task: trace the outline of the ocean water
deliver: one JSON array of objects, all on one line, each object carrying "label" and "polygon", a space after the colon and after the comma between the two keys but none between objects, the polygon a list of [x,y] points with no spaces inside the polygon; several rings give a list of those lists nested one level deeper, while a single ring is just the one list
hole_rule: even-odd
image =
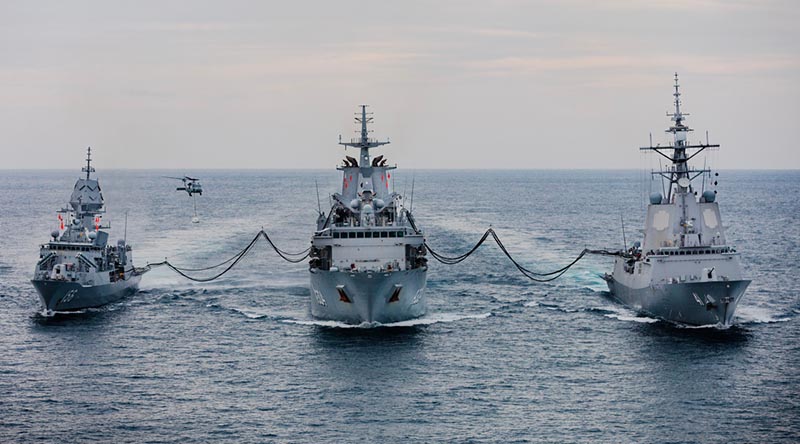
[{"label": "ocean water", "polygon": [[[139,293],[117,304],[72,315],[42,316],[30,279],[40,243],[46,241],[79,173],[75,171],[0,171],[0,328],[0,442],[616,442],[798,442],[800,429],[800,172],[722,171],[717,189],[728,237],[740,250],[746,275],[753,280],[729,329],[679,327],[637,314],[610,300],[600,274],[611,269],[610,258],[587,257],[560,279],[548,284],[533,283],[522,277],[490,242],[461,265],[445,266],[431,260],[428,276],[429,315],[421,319],[388,326],[351,326],[313,320],[308,313],[307,268],[282,262],[264,243],[221,280],[196,285],[162,268],[145,275]],[[397,170],[395,188],[409,195],[414,175],[414,213],[430,244],[444,254],[459,254],[469,247],[491,225],[522,264],[543,271],[559,268],[585,248],[620,248],[622,241],[620,218],[624,219],[628,241],[640,237],[648,191],[661,187],[636,171],[408,171]],[[129,211],[127,233],[137,266],[165,259],[182,266],[201,266],[221,261],[242,248],[262,226],[282,248],[298,252],[308,245],[317,212],[315,180],[319,182],[324,205],[341,180],[334,171],[197,171],[207,192],[197,200],[201,224],[191,224],[192,200],[161,175],[172,171],[99,171],[114,238],[122,237],[125,211]]]}]

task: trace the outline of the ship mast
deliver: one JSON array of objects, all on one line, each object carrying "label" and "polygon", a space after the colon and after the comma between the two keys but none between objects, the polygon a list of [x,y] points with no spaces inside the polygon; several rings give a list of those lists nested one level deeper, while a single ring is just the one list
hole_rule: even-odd
[{"label": "ship mast", "polygon": [[87,150],[86,167],[82,167],[82,172],[86,172],[86,180],[90,180],[90,173],[95,172],[95,170],[91,165],[91,147],[88,147]]},{"label": "ship mast", "polygon": [[105,212],[103,209],[103,199],[99,184],[89,184],[91,173],[95,173],[95,169],[91,164],[91,147],[87,148],[86,166],[82,167],[81,171],[86,173],[85,184],[79,187],[78,186],[83,179],[80,179],[75,188],[69,202],[72,207],[75,214],[84,224],[87,227],[91,226],[93,221],[89,219]]},{"label": "ship mast", "polygon": [[358,113],[356,114],[355,121],[361,124],[360,137],[351,139],[351,142],[342,142],[340,137],[339,144],[348,147],[360,148],[360,167],[365,168],[370,167],[369,149],[385,145],[391,143],[388,141],[379,141],[375,139],[371,139],[368,135],[370,131],[367,126],[369,123],[373,123],[372,113],[366,111],[367,105],[360,105],[361,109],[360,118]]},{"label": "ship mast", "polygon": [[[687,142],[688,133],[694,130],[684,124],[685,117],[690,114],[682,112],[678,79],[678,74],[676,71],[674,81],[674,98],[675,112],[666,114],[675,123],[664,132],[673,134],[673,144],[663,147],[657,146],[640,147],[640,150],[654,151],[669,160],[673,164],[665,170],[654,172],[652,174],[661,176],[669,181],[669,189],[666,197],[669,202],[673,194],[685,194],[691,192],[691,180],[711,170],[705,169],[698,170],[689,168],[688,161],[704,150],[710,148],[717,148],[721,145],[715,144],[701,143],[692,145]],[[686,154],[689,149],[697,150],[690,155]],[[673,150],[669,155],[665,150]]]},{"label": "ship mast", "polygon": [[675,124],[665,131],[673,134],[673,180],[678,184],[676,192],[680,192],[684,193],[688,191],[688,187],[684,186],[686,182],[679,180],[684,177],[688,178],[688,169],[686,153],[686,142],[688,134],[692,129],[683,124],[684,116],[680,109],[681,102],[680,99],[681,94],[679,90],[678,75],[676,71],[673,97],[674,95],[675,112],[671,114],[667,113]]}]

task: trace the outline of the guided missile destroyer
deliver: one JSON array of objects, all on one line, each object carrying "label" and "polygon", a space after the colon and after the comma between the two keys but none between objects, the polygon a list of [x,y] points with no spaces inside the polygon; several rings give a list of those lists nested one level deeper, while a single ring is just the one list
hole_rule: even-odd
[{"label": "guided missile destroyer", "polygon": [[310,267],[311,314],[316,318],[356,324],[397,322],[422,316],[426,311],[425,295],[427,263],[423,232],[418,229],[410,212],[402,204],[402,197],[391,188],[392,172],[397,166],[388,166],[383,154],[371,159],[369,150],[390,143],[369,138],[368,124],[374,120],[363,104],[355,120],[360,124],[360,136],[348,142],[339,141],[339,145],[360,149],[360,159],[347,156],[342,166],[336,168],[343,173],[341,193],[332,194],[333,204],[328,214],[320,213],[312,240]]},{"label": "guided missile destroyer", "polygon": [[122,239],[114,246],[108,245],[108,232],[100,230],[111,228],[102,225],[101,218],[105,211],[103,195],[98,181],[89,177],[95,170],[91,165],[91,147],[87,151],[86,165],[82,170],[87,176],[76,181],[70,200],[70,207],[58,211],[59,228],[51,233],[51,241],[40,246],[40,256],[31,281],[38,292],[43,308],[48,311],[72,311],[101,306],[118,300],[137,291],[141,275],[147,270],[133,268],[131,247]]},{"label": "guided missile destroyer", "polygon": [[[673,322],[692,325],[730,325],[737,306],[750,281],[743,279],[739,256],[735,248],[728,244],[721,219],[715,191],[705,189],[705,177],[711,173],[706,169],[692,169],[687,163],[700,152],[720,146],[707,143],[690,144],[686,138],[692,129],[684,124],[686,113],[682,113],[678,77],[676,72],[674,90],[675,113],[670,114],[673,125],[665,132],[673,134],[673,143],[668,146],[642,146],[641,150],[655,152],[668,159],[671,164],[664,170],[652,173],[664,179],[666,195],[652,192],[646,218],[643,243],[635,242],[632,247],[617,256],[612,274],[606,274],[605,279],[613,296],[625,304],[644,313]],[[703,176],[703,184],[699,194],[692,182]]]}]

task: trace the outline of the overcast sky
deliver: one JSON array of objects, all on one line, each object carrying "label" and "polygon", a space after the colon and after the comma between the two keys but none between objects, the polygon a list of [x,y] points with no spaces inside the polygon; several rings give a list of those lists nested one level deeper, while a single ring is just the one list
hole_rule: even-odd
[{"label": "overcast sky", "polygon": [[187,171],[204,168],[331,168],[345,153],[336,143],[339,134],[350,138],[357,104],[367,103],[375,113],[375,136],[393,141],[384,152],[403,168],[646,168],[638,147],[647,144],[650,131],[656,143],[665,140],[674,71],[680,73],[684,108],[697,139],[706,135],[723,146],[714,156],[716,168],[800,168],[800,2],[789,0],[715,0],[389,1],[96,1],[6,1],[0,2],[0,168],[79,168],[86,145],[95,148],[98,168],[167,168]]}]

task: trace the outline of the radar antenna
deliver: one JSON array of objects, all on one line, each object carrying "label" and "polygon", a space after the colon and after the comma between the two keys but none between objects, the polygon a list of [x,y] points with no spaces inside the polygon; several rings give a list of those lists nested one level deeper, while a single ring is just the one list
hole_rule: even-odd
[{"label": "radar antenna", "polygon": [[370,167],[369,149],[388,144],[391,142],[387,141],[379,141],[376,139],[369,138],[368,124],[373,122],[372,112],[366,112],[367,105],[360,105],[361,109],[360,115],[356,113],[355,121],[361,124],[360,137],[351,139],[351,142],[342,142],[339,136],[339,144],[348,147],[360,148],[360,167]]}]

